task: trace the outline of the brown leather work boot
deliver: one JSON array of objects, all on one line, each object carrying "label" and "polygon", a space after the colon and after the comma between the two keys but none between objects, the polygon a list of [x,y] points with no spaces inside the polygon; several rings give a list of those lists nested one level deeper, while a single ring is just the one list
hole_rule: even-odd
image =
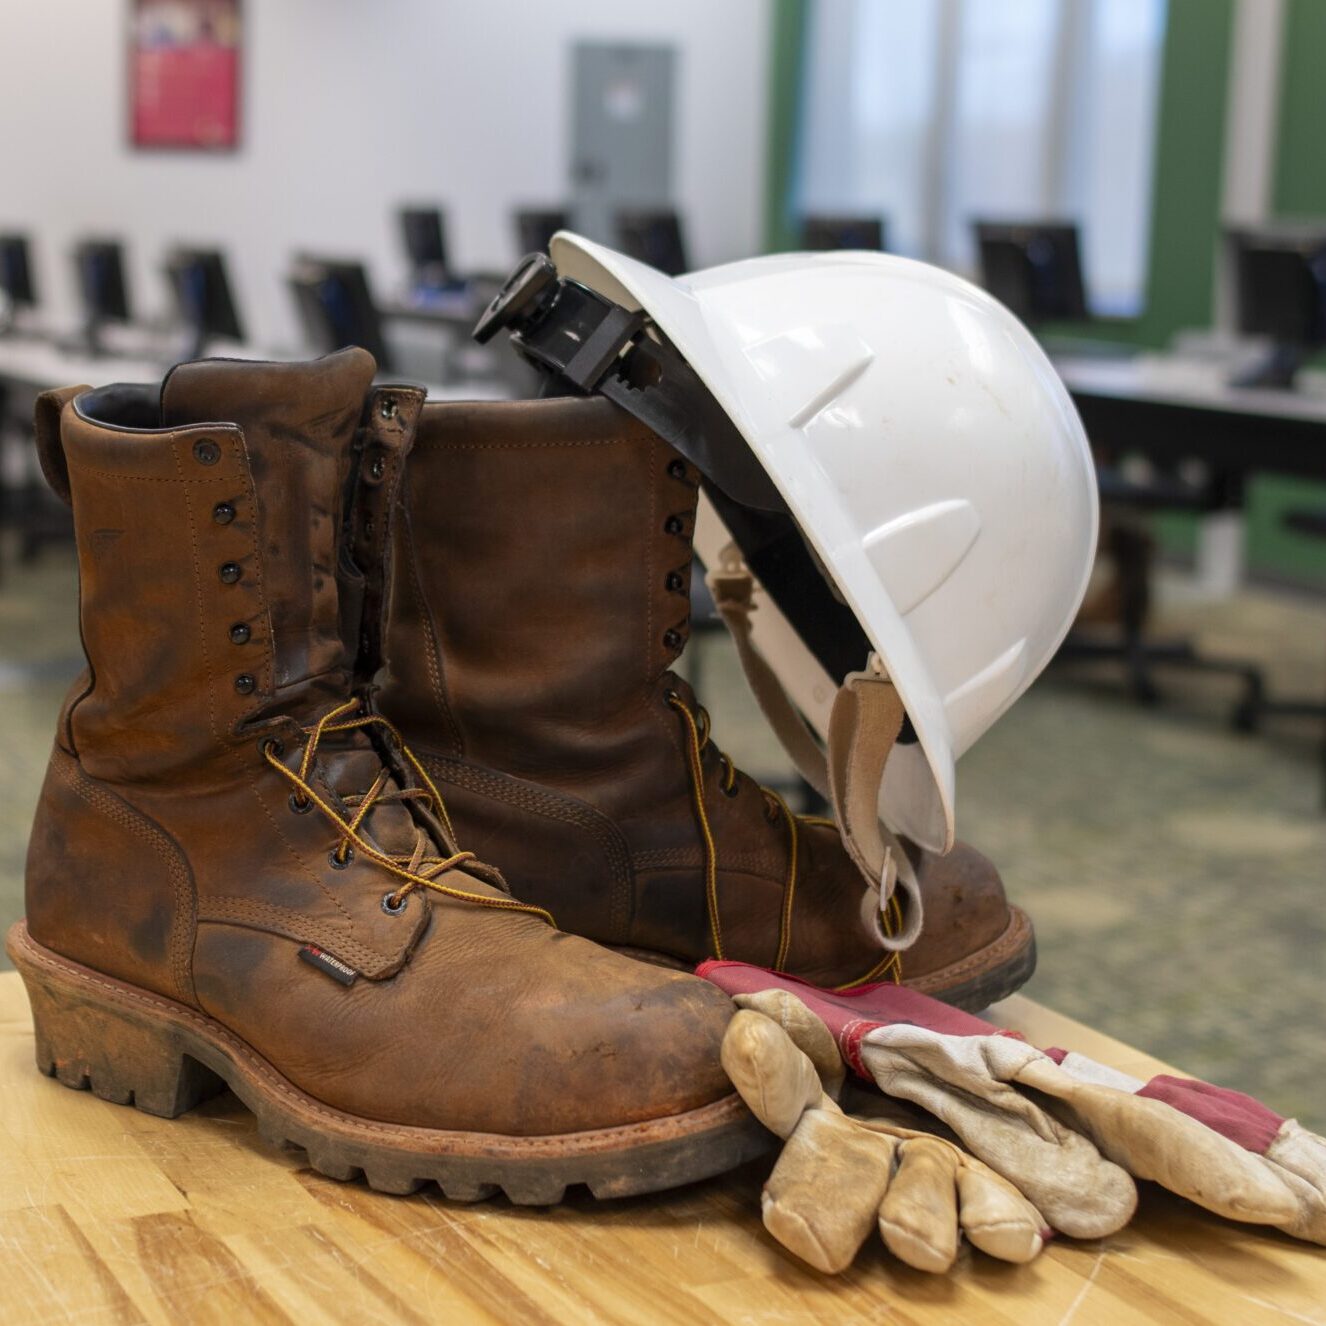
[{"label": "brown leather work boot", "polygon": [[[565,928],[643,956],[690,966],[711,955],[784,969],[819,984],[844,985],[896,973],[874,930],[871,895],[829,821],[797,817],[720,754],[690,687],[669,670],[687,641],[697,473],[663,441],[603,398],[426,405],[406,478],[403,519],[398,522],[384,710],[403,730],[446,795],[464,840],[516,880],[521,896],[548,908]],[[926,918],[920,940],[900,959],[905,983],[968,1008],[979,1008],[1018,989],[1034,968],[1034,937],[1025,913],[1007,904],[997,872],[983,856],[961,845],[945,858],[915,852]]]},{"label": "brown leather work boot", "polygon": [[722,1072],[718,1047],[731,1010],[728,998],[702,980],[650,967],[554,929],[539,910],[513,899],[498,873],[457,848],[441,799],[373,706],[365,680],[377,671],[390,513],[423,395],[413,388],[372,388],[373,360],[356,349],[309,364],[193,363],[174,369],[161,386],[50,393],[38,405],[43,468],[75,511],[86,671],[67,697],[31,838],[25,920],[11,929],[8,946],[34,1006],[38,1066],[67,1085],[171,1117],[229,1085],[257,1115],[264,1135],[305,1147],[316,1170],[399,1192],[435,1179],[449,1197],[474,1199],[503,1188],[514,1202],[552,1203],[573,1182],[604,1196],[653,1190],[726,1170],[765,1144]]}]

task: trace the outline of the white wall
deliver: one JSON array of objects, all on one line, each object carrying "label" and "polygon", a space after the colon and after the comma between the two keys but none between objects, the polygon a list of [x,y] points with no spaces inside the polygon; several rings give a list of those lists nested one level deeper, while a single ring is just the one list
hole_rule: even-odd
[{"label": "white wall", "polygon": [[674,0],[646,7],[613,0],[247,0],[243,146],[235,155],[136,152],[127,147],[125,73],[126,0],[0,0],[0,226],[33,233],[42,296],[54,314],[72,321],[76,311],[69,247],[82,232],[123,235],[130,244],[131,279],[145,313],[166,303],[159,254],[170,241],[216,242],[227,247],[238,298],[255,340],[288,345],[295,325],[282,277],[296,248],[365,255],[380,292],[392,290],[404,272],[392,213],[400,201],[442,201],[448,207],[450,245],[457,267],[505,269],[515,258],[510,209],[521,203],[556,203],[567,195],[570,43],[580,39],[670,42],[679,49],[675,149],[676,200],[688,225],[693,262],[704,265],[757,251],[762,211],[769,41],[767,0]]}]

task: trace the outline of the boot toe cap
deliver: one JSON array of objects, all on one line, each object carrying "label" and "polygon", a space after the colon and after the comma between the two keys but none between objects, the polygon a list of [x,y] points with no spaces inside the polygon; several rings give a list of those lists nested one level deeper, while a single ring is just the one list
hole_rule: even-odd
[{"label": "boot toe cap", "polygon": [[554,1133],[618,1126],[681,1114],[710,1104],[733,1092],[719,1058],[722,1037],[734,1010],[727,995],[694,976],[647,965],[566,935],[553,937],[575,981],[563,981],[551,1000],[540,999],[513,1012],[505,1032],[520,1063],[518,1096],[524,1105],[510,1121],[512,1131]]}]

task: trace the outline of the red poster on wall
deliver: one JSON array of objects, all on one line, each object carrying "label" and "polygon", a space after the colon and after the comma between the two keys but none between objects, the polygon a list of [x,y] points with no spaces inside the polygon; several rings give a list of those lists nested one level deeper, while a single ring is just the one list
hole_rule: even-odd
[{"label": "red poster on wall", "polygon": [[136,147],[230,150],[238,145],[241,37],[240,0],[133,0],[130,60],[130,111],[132,142]]}]

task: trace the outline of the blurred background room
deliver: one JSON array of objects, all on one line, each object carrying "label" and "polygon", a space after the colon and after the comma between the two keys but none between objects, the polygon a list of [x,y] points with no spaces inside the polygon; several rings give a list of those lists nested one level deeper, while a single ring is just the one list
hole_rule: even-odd
[{"label": "blurred background room", "polygon": [[[676,274],[773,250],[869,248],[941,264],[992,290],[1040,335],[1075,398],[1097,454],[1103,517],[1098,571],[1079,620],[1050,670],[959,766],[959,833],[990,856],[1038,929],[1040,965],[1027,994],[1203,1077],[1247,1090],[1317,1129],[1326,1128],[1326,338],[1326,2],[1310,0],[684,0],[635,8],[601,0],[0,0],[0,786],[0,923],[21,915],[25,844],[60,700],[81,665],[71,520],[40,479],[30,422],[35,394],[51,386],[147,379],[198,353],[297,358],[355,342],[373,351],[385,375],[452,396],[530,395],[538,384],[506,347],[469,341],[475,316],[517,260],[566,225]],[[748,696],[727,636],[701,593],[684,662],[726,751],[753,775],[796,796],[792,771]]]}]

